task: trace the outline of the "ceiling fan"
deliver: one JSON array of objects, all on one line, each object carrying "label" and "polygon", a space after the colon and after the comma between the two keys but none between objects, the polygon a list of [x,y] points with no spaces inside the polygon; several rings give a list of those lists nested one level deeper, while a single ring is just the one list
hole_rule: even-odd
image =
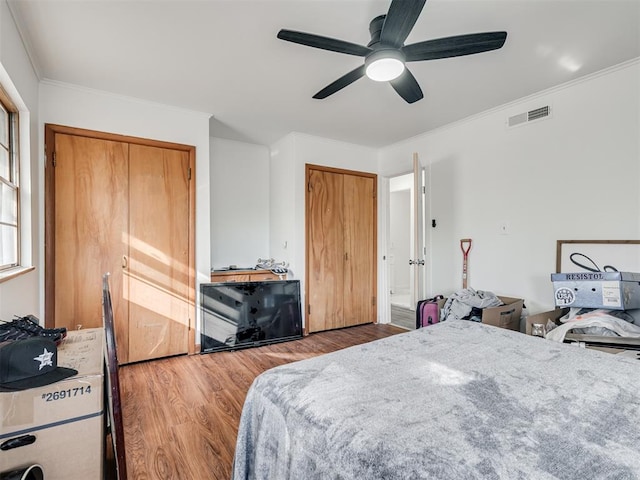
[{"label": "ceiling fan", "polygon": [[423,98],[423,93],[417,81],[405,65],[406,62],[429,60],[468,55],[494,50],[502,47],[506,39],[507,33],[503,31],[469,34],[429,40],[408,45],[403,45],[416,22],[427,0],[392,0],[387,14],[374,17],[369,26],[371,41],[365,46],[313,34],[283,29],[276,35],[279,39],[329,51],[364,57],[364,64],[341,77],[324,88],[314,95],[314,99],[323,99],[333,94],[366,75],[375,81],[388,81],[399,95],[407,102],[411,104]]}]

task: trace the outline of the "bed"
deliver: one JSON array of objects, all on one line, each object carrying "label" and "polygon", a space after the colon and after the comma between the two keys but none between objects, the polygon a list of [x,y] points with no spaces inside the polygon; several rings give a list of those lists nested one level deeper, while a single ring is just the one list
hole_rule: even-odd
[{"label": "bed", "polygon": [[232,479],[297,480],[326,479],[510,479],[640,479],[640,360],[558,343],[470,321],[450,321],[272,369],[257,377],[248,392],[241,416]]}]

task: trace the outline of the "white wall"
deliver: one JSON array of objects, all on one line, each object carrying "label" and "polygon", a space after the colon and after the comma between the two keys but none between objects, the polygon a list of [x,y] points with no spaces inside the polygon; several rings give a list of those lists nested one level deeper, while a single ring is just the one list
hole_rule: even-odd
[{"label": "white wall", "polygon": [[9,320],[15,315],[35,314],[40,315],[40,291],[38,287],[39,275],[42,271],[38,246],[39,241],[37,208],[40,192],[37,187],[40,174],[37,169],[38,127],[38,78],[33,70],[7,5],[5,1],[0,1],[0,67],[2,82],[9,91],[10,96],[16,99],[15,95],[19,97],[18,107],[20,111],[21,125],[20,148],[21,152],[20,179],[22,215],[21,221],[31,225],[31,232],[22,238],[22,255],[27,264],[35,266],[35,270],[9,280],[0,284],[0,319]]},{"label": "white wall", "polygon": [[[469,258],[469,286],[503,295],[523,297],[530,312],[553,309],[553,293],[550,275],[555,269],[556,241],[562,239],[640,239],[640,60],[636,60],[544,92],[381,150],[380,172],[387,176],[408,170],[413,152],[418,152],[422,164],[428,166],[430,207],[428,222],[435,217],[438,227],[428,229],[430,294],[448,294],[461,288],[462,256],[459,245],[460,238],[472,237],[473,245]],[[513,128],[506,128],[507,117],[545,105],[551,105],[552,117]],[[507,236],[500,233],[501,224],[506,224],[510,232]]]},{"label": "white wall", "polygon": [[254,267],[259,258],[269,258],[269,183],[270,179],[269,162],[269,149],[264,146],[216,138],[211,138],[211,265],[216,268],[234,265],[241,267]]},{"label": "white wall", "polygon": [[[269,247],[270,255],[278,262],[285,262],[289,264],[290,278],[301,278],[296,261],[298,257],[297,251],[305,246],[299,244],[297,234],[297,225],[303,222],[303,218],[297,218],[296,215],[304,214],[304,210],[300,211],[296,207],[296,193],[298,189],[295,165],[295,135],[288,135],[270,147],[270,183],[269,198],[270,212]],[[302,254],[304,259],[304,250]]]},{"label": "white wall", "polygon": [[[43,81],[40,85],[40,116],[39,171],[43,172],[44,160],[44,124],[49,123],[156,140],[196,146],[195,178],[196,184],[196,221],[195,258],[197,274],[195,291],[199,291],[199,283],[210,281],[210,221],[209,114],[191,111],[70,85]],[[41,258],[43,257],[44,241],[43,236],[44,208],[42,199],[39,206]],[[39,190],[44,192],[44,181],[41,173]]]}]

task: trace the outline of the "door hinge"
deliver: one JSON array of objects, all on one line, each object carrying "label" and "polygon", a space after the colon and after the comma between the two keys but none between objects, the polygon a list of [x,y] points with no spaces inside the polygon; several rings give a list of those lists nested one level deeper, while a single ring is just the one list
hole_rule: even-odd
[{"label": "door hinge", "polygon": [[376,298],[374,295],[372,298],[372,306],[375,306],[376,304]]},{"label": "door hinge", "polygon": [[422,193],[425,194],[426,194],[426,188],[424,185],[422,188]]},{"label": "door hinge", "polygon": [[308,192],[311,192],[312,188],[311,186],[311,182],[308,182]]},{"label": "door hinge", "polygon": [[56,165],[56,154],[55,150],[52,154],[52,166],[55,167]]},{"label": "door hinge", "polygon": [[192,174],[191,167],[188,167],[188,171],[187,174],[188,180],[192,180],[191,179]]},{"label": "door hinge", "polygon": [[311,307],[309,303],[308,306],[308,315],[311,315]]}]

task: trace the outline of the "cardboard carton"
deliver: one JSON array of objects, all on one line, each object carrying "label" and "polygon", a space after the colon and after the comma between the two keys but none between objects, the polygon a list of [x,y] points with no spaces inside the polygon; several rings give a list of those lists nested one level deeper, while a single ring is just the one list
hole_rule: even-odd
[{"label": "cardboard carton", "polygon": [[[520,319],[522,310],[524,303],[523,299],[511,297],[497,296],[505,304],[497,307],[489,307],[482,310],[482,323],[513,330],[520,331]],[[443,308],[447,298],[438,301],[439,308]]]},{"label": "cardboard carton", "polygon": [[[604,351],[610,353],[618,353],[630,350],[636,351],[640,350],[640,339],[633,337],[613,337],[573,333],[571,332],[566,334],[565,339],[566,342],[579,344],[586,348]],[[544,312],[526,317],[526,334],[531,335],[533,324],[542,324],[546,326],[550,322],[560,325],[561,323],[559,319],[568,313],[570,308],[566,307]]]},{"label": "cardboard carton", "polygon": [[560,308],[553,310],[531,315],[526,318],[526,323],[525,332],[527,335],[531,335],[532,327],[533,324],[541,324],[546,326],[548,321],[558,324],[559,323],[558,319],[565,315],[569,312],[569,308]]},{"label": "cardboard carton", "polygon": [[0,392],[0,446],[6,446],[20,438],[22,446],[6,449],[0,447],[0,473],[35,464],[42,465],[45,479],[101,479],[103,475],[104,418],[103,365],[103,329],[88,329],[70,332],[58,348],[58,365],[78,370],[78,375],[46,386],[13,392]]},{"label": "cardboard carton", "polygon": [[600,308],[610,310],[626,310],[640,308],[640,273],[630,272],[579,272],[577,273],[556,273],[551,275],[554,288],[555,305],[559,307],[594,308]]}]

